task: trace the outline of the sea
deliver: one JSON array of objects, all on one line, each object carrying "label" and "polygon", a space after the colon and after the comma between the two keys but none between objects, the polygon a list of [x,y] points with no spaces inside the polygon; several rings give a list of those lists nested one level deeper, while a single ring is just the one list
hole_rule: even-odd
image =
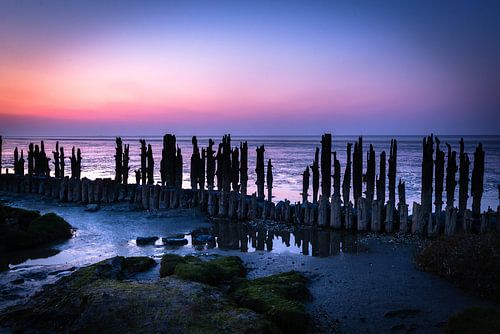
[{"label": "sea", "polygon": [[[256,191],[255,160],[257,146],[264,145],[266,166],[268,158],[272,160],[274,181],[273,188],[273,201],[288,199],[293,202],[301,201],[302,183],[302,173],[307,166],[312,164],[316,147],[320,147],[321,135],[309,136],[232,136],[232,146],[239,146],[241,141],[247,141],[249,149],[249,193]],[[51,157],[57,141],[65,150],[65,154],[68,159],[71,154],[71,147],[80,148],[82,153],[82,177],[93,178],[114,178],[115,137],[108,136],[98,137],[12,137],[3,137],[2,174],[7,167],[12,173],[13,165],[13,154],[15,147],[25,152],[25,159],[29,143],[39,144],[44,139],[46,153]],[[385,151],[388,160],[391,139],[398,140],[397,177],[406,183],[406,197],[411,209],[413,200],[420,203],[422,150],[422,136],[363,136],[364,167],[366,171],[366,153],[371,143],[374,147],[376,154],[377,175],[378,175],[380,152]],[[500,136],[439,136],[442,150],[447,153],[446,143],[450,144],[453,150],[459,151],[460,137],[464,138],[466,151],[471,161],[470,174],[472,174],[475,147],[482,142],[485,153],[484,193],[482,200],[482,211],[490,207],[496,210],[499,203],[498,185],[500,184]],[[145,136],[143,137],[122,137],[123,144],[130,144],[130,173],[129,182],[135,182],[134,170],[140,168],[140,146],[139,139],[145,139],[152,146],[155,163],[155,180],[160,181],[159,167],[161,158],[162,136]],[[185,136],[177,136],[177,142],[183,153],[183,187],[190,187],[189,173],[192,150],[191,137]],[[346,143],[354,143],[359,136],[337,136],[333,135],[332,150],[337,152],[337,156],[340,161],[343,175],[346,162]],[[218,136],[199,136],[198,141],[199,148],[206,147],[210,137],[216,142],[215,149],[222,138]],[[70,174],[70,165],[68,160],[66,164],[66,175]],[[455,198],[458,199],[458,185]],[[469,208],[471,204],[471,198],[469,198]],[[443,199],[447,194],[443,193]]]}]

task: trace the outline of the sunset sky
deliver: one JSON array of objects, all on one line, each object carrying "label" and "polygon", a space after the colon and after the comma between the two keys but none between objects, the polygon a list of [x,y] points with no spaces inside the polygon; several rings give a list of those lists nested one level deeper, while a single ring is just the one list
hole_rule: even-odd
[{"label": "sunset sky", "polygon": [[500,134],[500,1],[494,1],[282,1],[135,1],[1,0],[0,5],[0,135],[154,135],[169,132],[180,134],[218,134],[226,132],[243,135],[260,134],[318,134],[326,130],[341,134],[419,134],[433,132],[444,134]]}]

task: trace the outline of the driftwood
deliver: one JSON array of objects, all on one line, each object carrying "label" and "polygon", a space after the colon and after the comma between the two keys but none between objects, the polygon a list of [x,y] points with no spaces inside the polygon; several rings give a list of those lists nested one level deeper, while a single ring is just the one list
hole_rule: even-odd
[{"label": "driftwood", "polygon": [[363,164],[363,152],[362,154],[363,148],[362,137],[359,137],[358,141],[354,143],[353,162],[352,170],[353,176],[353,194],[356,208],[358,204],[358,200],[362,195],[362,186]]},{"label": "driftwood", "polygon": [[458,169],[456,161],[456,151],[452,151],[450,144],[446,143],[448,150],[448,159],[446,171],[446,192],[447,196],[446,205],[450,207],[454,206],[455,193],[455,189],[457,184],[456,179],[456,173]]},{"label": "driftwood", "polygon": [[321,143],[321,184],[322,196],[328,199],[331,195],[331,168],[332,162],[331,164],[332,144],[332,138],[331,134],[327,133],[322,136]]},{"label": "driftwood", "polygon": [[315,157],[311,168],[312,170],[312,178],[313,194],[313,198],[312,202],[316,204],[318,200],[319,184],[320,177],[319,168],[319,149],[317,146],[315,152]]},{"label": "driftwood", "polygon": [[482,143],[479,143],[474,154],[474,162],[471,181],[472,210],[473,218],[479,218],[481,211],[481,201],[483,193],[484,170],[485,154],[482,147]]},{"label": "driftwood", "polygon": [[397,162],[397,143],[396,139],[392,139],[391,142],[390,149],[390,153],[388,163],[388,181],[389,197],[389,201],[395,203],[395,192],[396,184]]},{"label": "driftwood", "polygon": [[352,143],[347,143],[347,159],[342,188],[342,193],[343,203],[346,208],[350,200],[351,176],[351,164],[352,166],[351,157],[351,153]]},{"label": "driftwood", "polygon": [[439,214],[442,210],[443,202],[442,198],[444,177],[445,154],[440,148],[440,141],[438,137],[436,137],[436,147],[435,170],[435,212]]},{"label": "driftwood", "polygon": [[470,163],[468,155],[465,151],[464,146],[464,141],[461,137],[460,146],[460,152],[459,161],[460,165],[459,174],[459,200],[458,213],[461,219],[463,219],[467,204],[468,196],[469,172],[469,167]]},{"label": "driftwood", "polygon": [[257,181],[256,179],[257,191],[257,198],[260,199],[264,199],[264,176],[264,154],[265,150],[264,145],[259,146],[261,147],[257,147],[256,151],[257,155],[256,162],[256,175]]}]

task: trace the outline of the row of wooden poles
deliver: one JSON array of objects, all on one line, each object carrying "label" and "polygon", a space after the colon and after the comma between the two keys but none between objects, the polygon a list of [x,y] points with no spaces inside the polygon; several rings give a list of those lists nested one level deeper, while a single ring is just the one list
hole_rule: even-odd
[{"label": "row of wooden poles", "polygon": [[[49,161],[42,141],[40,146],[30,143],[28,153],[28,174],[24,175],[24,158],[22,149],[20,157],[16,146],[14,154],[14,173],[0,176],[0,188],[7,191],[40,193],[63,201],[89,203],[131,202],[140,208],[150,210],[198,206],[210,216],[241,220],[252,219],[270,219],[290,223],[325,226],[340,229],[364,231],[409,232],[432,236],[444,233],[450,235],[460,231],[483,232],[500,229],[500,205],[496,212],[490,209],[481,213],[484,176],[484,151],[480,143],[475,150],[471,181],[469,177],[470,160],[464,149],[464,140],[460,141],[459,162],[457,166],[457,153],[446,143],[448,154],[441,150],[440,140],[432,135],[423,139],[421,191],[421,203],[413,203],[413,215],[409,217],[405,193],[405,182],[399,179],[398,190],[399,200],[396,206],[397,140],[391,140],[388,161],[384,150],[379,154],[379,175],[376,174],[376,152],[371,144],[366,155],[366,172],[364,168],[363,138],[347,145],[347,157],[342,181],[341,164],[332,148],[332,134],[323,134],[320,148],[316,148],[312,165],[305,168],[303,175],[302,202],[292,203],[286,199],[277,203],[272,203],[273,169],[271,158],[267,164],[267,174],[265,174],[264,144],[257,147],[256,172],[257,193],[247,195],[248,177],[248,146],[246,141],[232,148],[230,135],[225,135],[215,152],[213,139],[209,139],[208,147],[199,148],[197,138],[192,136],[193,151],[190,161],[190,173],[191,189],[182,189],[182,171],[183,161],[181,149],[177,146],[175,135],[168,134],[163,137],[163,146],[160,167],[161,183],[154,185],[154,160],[151,145],[141,139],[141,167],[135,170],[136,185],[128,184],[129,170],[129,145],[124,145],[120,137],[116,138],[115,179],[80,180],[82,159],[80,150],[72,149],[70,177],[64,175],[64,149],[57,143],[54,153],[54,177],[50,177]],[[469,183],[471,182],[472,210],[468,210]],[[454,206],[456,185],[459,189],[458,208]],[[308,199],[312,170],[312,201]],[[389,198],[386,202],[386,162]],[[443,211],[443,193],[446,189],[446,205]],[[267,201],[263,192],[267,181]],[[350,199],[352,186],[354,205]],[[433,192],[435,211],[432,210]],[[0,136],[0,157],[2,144]],[[459,171],[458,183],[455,177]]]}]

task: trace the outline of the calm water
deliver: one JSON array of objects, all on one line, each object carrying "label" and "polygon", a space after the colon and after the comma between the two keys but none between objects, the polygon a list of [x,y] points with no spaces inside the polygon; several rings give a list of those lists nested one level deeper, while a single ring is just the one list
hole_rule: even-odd
[{"label": "calm water", "polygon": [[[315,147],[320,146],[321,136],[280,136],[232,137],[233,146],[239,145],[240,140],[247,140],[249,145],[249,192],[255,191],[255,148],[259,145],[265,144],[265,159],[271,158],[273,163],[274,186],[273,193],[277,200],[287,198],[293,201],[301,200],[302,181],[301,175],[306,166],[312,164]],[[102,137],[64,138],[44,138],[47,154],[54,150],[57,139],[64,148],[66,156],[70,155],[72,146],[80,147],[82,151],[82,175],[89,178],[106,177],[114,177],[114,162],[115,144],[114,137]],[[396,136],[398,147],[397,177],[406,182],[407,202],[420,201],[420,182],[422,151],[421,144],[422,136]],[[482,204],[484,210],[489,206],[495,208],[498,204],[498,195],[497,186],[500,182],[500,136],[467,136],[464,141],[472,163],[475,147],[481,141],[486,152],[484,192]],[[29,142],[39,142],[41,138],[6,137],[3,143],[2,167],[12,169],[14,147],[27,150]],[[377,170],[380,151],[385,150],[388,158],[391,136],[364,136],[364,153],[368,150],[369,144],[373,144],[377,155]],[[184,187],[189,187],[189,163],[192,150],[191,137],[178,137],[177,141],[182,150],[184,165]],[[333,150],[337,151],[343,174],[346,160],[346,143],[356,141],[357,136],[333,136]],[[123,137],[124,144],[130,144],[130,163],[131,171],[138,168],[140,164],[140,147],[138,137]],[[152,146],[155,159],[155,179],[160,180],[159,169],[162,145],[162,137],[145,137]],[[446,153],[445,142],[451,143],[453,149],[459,151],[459,136],[441,136],[442,148]],[[208,137],[198,137],[199,147],[208,145]],[[69,160],[65,166],[69,174]],[[130,180],[136,180],[132,172]],[[213,137],[217,144],[220,139]],[[366,159],[363,166],[366,168]]]}]

